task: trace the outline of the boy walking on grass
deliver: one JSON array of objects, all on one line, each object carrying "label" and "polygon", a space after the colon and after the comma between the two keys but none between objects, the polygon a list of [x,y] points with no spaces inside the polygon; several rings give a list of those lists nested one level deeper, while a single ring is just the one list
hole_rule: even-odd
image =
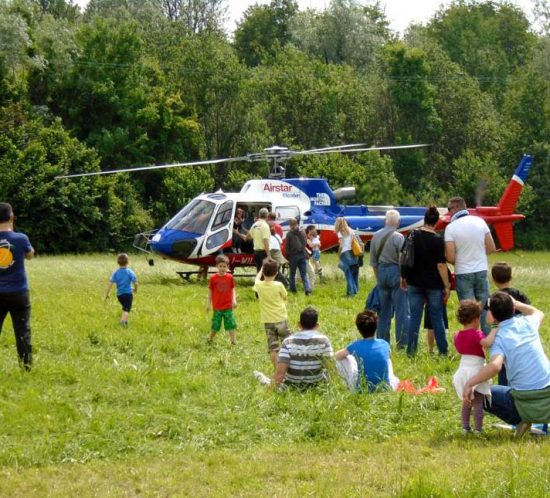
[{"label": "boy walking on grass", "polygon": [[273,260],[265,260],[260,271],[256,277],[255,283],[253,289],[256,293],[258,297],[260,306],[260,318],[264,325],[267,337],[268,351],[274,367],[276,368],[280,342],[290,334],[286,304],[287,296],[287,292],[284,286],[281,282],[275,280],[278,270],[278,263]]},{"label": "boy walking on grass", "polygon": [[129,256],[125,253],[118,254],[117,261],[119,268],[112,275],[108,286],[105,293],[104,301],[107,302],[113,284],[115,284],[117,288],[117,298],[122,307],[122,313],[120,322],[121,326],[126,327],[128,326],[128,318],[132,307],[133,299],[133,293],[137,293],[138,287],[137,278],[134,272],[128,267],[129,263]]},{"label": "boy walking on grass", "polygon": [[224,255],[218,255],[215,260],[218,273],[214,275],[210,278],[207,304],[206,308],[208,313],[212,307],[213,309],[211,331],[207,342],[212,342],[217,333],[221,330],[222,321],[223,321],[225,330],[229,335],[231,344],[236,345],[236,323],[233,311],[237,304],[234,279],[231,273],[228,272],[229,268],[229,259]]}]

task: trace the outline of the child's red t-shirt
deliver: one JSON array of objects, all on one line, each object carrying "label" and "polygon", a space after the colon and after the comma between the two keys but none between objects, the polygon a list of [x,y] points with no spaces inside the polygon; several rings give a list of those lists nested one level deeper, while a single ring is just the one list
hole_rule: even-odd
[{"label": "child's red t-shirt", "polygon": [[485,354],[480,342],[485,336],[481,330],[471,329],[458,331],[454,338],[454,344],[458,353],[462,355],[473,355],[485,358]]},{"label": "child's red t-shirt", "polygon": [[214,310],[219,311],[232,309],[233,305],[233,289],[235,286],[234,280],[232,274],[227,273],[223,276],[216,274],[211,277],[209,283],[209,288],[212,293],[212,306]]}]

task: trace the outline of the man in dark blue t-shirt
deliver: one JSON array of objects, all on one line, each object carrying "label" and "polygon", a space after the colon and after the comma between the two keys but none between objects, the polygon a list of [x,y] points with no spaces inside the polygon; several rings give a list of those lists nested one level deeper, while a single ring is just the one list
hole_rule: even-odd
[{"label": "man in dark blue t-shirt", "polygon": [[11,205],[7,203],[0,203],[0,334],[3,323],[8,313],[11,317],[16,340],[16,345],[20,363],[26,370],[30,370],[32,359],[32,354],[30,320],[30,309],[29,290],[24,263],[24,259],[30,259],[35,255],[27,235],[13,231],[13,211]]}]

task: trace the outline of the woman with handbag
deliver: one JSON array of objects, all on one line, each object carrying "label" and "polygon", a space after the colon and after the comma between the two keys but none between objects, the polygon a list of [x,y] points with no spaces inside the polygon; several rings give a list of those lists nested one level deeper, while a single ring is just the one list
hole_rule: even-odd
[{"label": "woman with handbag", "polygon": [[450,290],[450,285],[445,255],[445,249],[444,242],[440,235],[436,233],[435,228],[439,219],[439,213],[436,207],[432,205],[426,211],[424,217],[424,226],[410,233],[408,237],[413,237],[414,259],[412,267],[401,266],[401,287],[407,290],[410,309],[407,354],[412,355],[416,353],[418,345],[418,338],[424,305],[426,301],[431,320],[439,353],[445,355],[449,351],[443,317],[443,306],[449,296]]},{"label": "woman with handbag", "polygon": [[358,291],[358,259],[354,254],[352,248],[353,242],[355,239],[355,235],[353,231],[348,225],[346,221],[343,217],[337,217],[335,224],[335,233],[337,234],[339,241],[339,248],[338,252],[339,256],[339,261],[338,266],[344,273],[346,280],[346,297],[354,297]]}]

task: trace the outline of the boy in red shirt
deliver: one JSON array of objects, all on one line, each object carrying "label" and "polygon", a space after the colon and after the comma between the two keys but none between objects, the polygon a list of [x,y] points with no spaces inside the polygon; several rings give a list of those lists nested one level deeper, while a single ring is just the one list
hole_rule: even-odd
[{"label": "boy in red shirt", "polygon": [[215,336],[220,330],[223,320],[225,331],[229,333],[231,344],[236,344],[236,337],[235,335],[236,323],[233,310],[237,305],[234,278],[228,271],[228,265],[229,261],[227,257],[223,255],[216,256],[216,265],[218,273],[212,276],[209,282],[209,287],[208,298],[206,307],[207,313],[213,307],[213,313],[211,331],[207,341],[211,342]]}]

